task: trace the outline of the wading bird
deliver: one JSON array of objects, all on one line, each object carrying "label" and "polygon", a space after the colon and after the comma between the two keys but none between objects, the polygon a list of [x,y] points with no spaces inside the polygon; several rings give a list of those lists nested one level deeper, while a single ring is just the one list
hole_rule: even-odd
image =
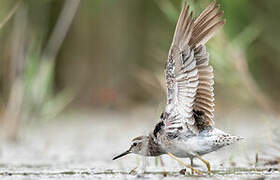
[{"label": "wading bird", "polygon": [[[205,45],[209,39],[211,39],[217,30],[225,24],[225,20],[221,19],[223,12],[219,12],[219,7],[214,0],[195,20],[193,17],[193,12],[190,12],[190,8],[185,3],[180,14],[176,27],[175,32],[168,56],[165,72],[167,91],[167,103],[165,108],[160,117],[160,120],[151,133],[147,135],[137,137],[132,140],[131,147],[125,152],[112,159],[114,160],[130,153],[139,154],[145,156],[158,156],[166,154],[185,166],[198,174],[203,174],[198,170],[193,168],[193,159],[197,158],[207,165],[208,172],[210,172],[210,164],[205,160],[201,156],[214,151],[238,141],[242,138],[228,134],[214,127],[214,95],[213,90],[214,78],[213,69],[209,62],[209,56]],[[190,158],[192,165],[188,165],[178,158]]]}]

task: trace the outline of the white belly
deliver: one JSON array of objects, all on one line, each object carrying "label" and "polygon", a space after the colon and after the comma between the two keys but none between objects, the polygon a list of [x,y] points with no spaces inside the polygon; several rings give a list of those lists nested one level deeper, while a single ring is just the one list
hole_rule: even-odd
[{"label": "white belly", "polygon": [[195,156],[196,155],[203,155],[214,151],[228,144],[222,143],[217,143],[217,138],[218,140],[219,136],[225,134],[224,132],[214,128],[212,131],[208,132],[199,134],[200,135],[190,137],[186,137],[182,136],[181,138],[176,138],[174,139],[169,143],[165,145],[166,152],[169,152],[178,157],[183,158],[187,158],[187,157],[191,158]]},{"label": "white belly", "polygon": [[166,147],[167,151],[178,157],[182,158],[193,157],[197,154],[199,155],[203,155],[211,152],[214,150],[209,141],[211,139],[207,138],[202,138],[198,136],[194,136],[186,140],[174,140],[174,141],[170,146]]}]

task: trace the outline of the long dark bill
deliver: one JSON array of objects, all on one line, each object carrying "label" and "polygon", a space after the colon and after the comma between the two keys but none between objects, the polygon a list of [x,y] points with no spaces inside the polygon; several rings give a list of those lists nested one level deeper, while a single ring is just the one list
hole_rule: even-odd
[{"label": "long dark bill", "polygon": [[131,153],[128,149],[127,151],[113,158],[113,160],[115,160],[121,157]]}]

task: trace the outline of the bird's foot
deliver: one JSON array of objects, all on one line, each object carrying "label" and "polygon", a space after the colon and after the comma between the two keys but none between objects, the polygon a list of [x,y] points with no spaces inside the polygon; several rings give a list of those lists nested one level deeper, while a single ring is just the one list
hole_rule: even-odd
[{"label": "bird's foot", "polygon": [[167,153],[169,156],[177,161],[187,168],[191,169],[193,173],[194,172],[197,173],[198,175],[202,175],[204,174],[200,171],[196,169],[195,169],[191,166],[186,164],[182,161],[172,154],[171,153]]},{"label": "bird's foot", "polygon": [[208,171],[208,174],[212,173],[211,172],[211,168],[210,163],[202,158],[201,156],[197,155],[195,156],[202,161],[206,166]]},{"label": "bird's foot", "polygon": [[[195,171],[198,175],[202,175],[204,174],[200,171],[196,169],[191,169],[191,173],[189,174],[194,175]],[[186,173],[187,169],[185,167],[184,169],[182,169],[178,172],[181,173],[179,174],[186,175]]]}]

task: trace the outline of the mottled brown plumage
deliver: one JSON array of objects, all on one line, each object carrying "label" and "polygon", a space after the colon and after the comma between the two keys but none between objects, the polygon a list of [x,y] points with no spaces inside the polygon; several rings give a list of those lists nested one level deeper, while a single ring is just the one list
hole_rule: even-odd
[{"label": "mottled brown plumage", "polygon": [[193,13],[189,11],[190,7],[184,4],[176,27],[175,32],[169,53],[166,69],[167,99],[167,105],[165,111],[172,117],[164,124],[167,124],[166,128],[170,131],[173,131],[177,129],[188,129],[197,134],[199,125],[199,129],[202,129],[202,123],[198,122],[201,118],[194,118],[194,111],[199,111],[203,112],[203,124],[207,125],[215,125],[213,120],[214,104],[214,96],[213,89],[214,80],[213,69],[211,65],[209,65],[209,55],[204,44],[213,36],[216,31],[224,25],[225,21],[221,19],[223,12],[218,12],[220,6],[215,7],[215,1],[213,1],[198,17],[195,21],[193,18]]},{"label": "mottled brown plumage", "polygon": [[176,158],[177,157],[185,158],[187,157],[191,159],[198,158],[206,164],[209,172],[211,166],[201,156],[233,143],[241,139],[240,137],[230,135],[214,127],[214,94],[213,90],[214,80],[213,68],[209,63],[209,55],[206,49],[205,43],[214,35],[216,31],[224,25],[225,21],[221,19],[223,12],[219,12],[219,5],[215,7],[215,0],[195,19],[193,18],[193,14],[188,6],[184,4],[177,23],[172,43],[169,52],[165,70],[167,93],[167,103],[165,108],[160,117],[160,121],[156,125],[153,131],[146,136],[140,136],[133,139],[130,149],[122,154],[113,159],[116,159],[130,153],[140,154],[146,156],[158,156],[163,154],[167,154],[181,163],[199,174],[201,173]]}]

